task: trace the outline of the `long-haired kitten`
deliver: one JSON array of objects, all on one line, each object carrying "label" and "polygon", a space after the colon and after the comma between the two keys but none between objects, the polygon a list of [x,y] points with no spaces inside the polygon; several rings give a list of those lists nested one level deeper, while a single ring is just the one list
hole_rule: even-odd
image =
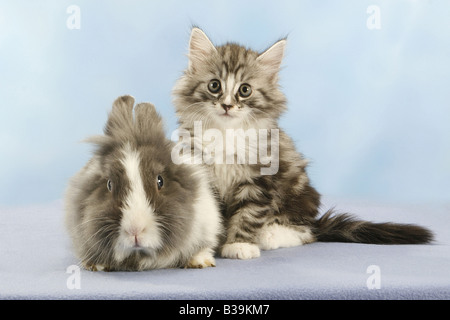
[{"label": "long-haired kitten", "polygon": [[347,214],[337,214],[330,210],[318,218],[318,209],[320,205],[320,194],[312,187],[306,171],[307,162],[296,149],[291,138],[278,127],[279,116],[286,110],[286,99],[279,86],[278,75],[287,40],[283,38],[261,53],[233,43],[215,46],[200,28],[192,28],[189,45],[189,65],[174,87],[174,102],[183,139],[188,132],[190,141],[184,141],[196,162],[207,167],[223,214],[227,233],[221,251],[222,257],[248,259],[258,257],[261,249],[265,250],[300,245],[317,241],[355,242],[379,244],[413,244],[426,243],[432,241],[432,232],[422,227],[413,225],[389,223],[375,223],[358,220]]}]

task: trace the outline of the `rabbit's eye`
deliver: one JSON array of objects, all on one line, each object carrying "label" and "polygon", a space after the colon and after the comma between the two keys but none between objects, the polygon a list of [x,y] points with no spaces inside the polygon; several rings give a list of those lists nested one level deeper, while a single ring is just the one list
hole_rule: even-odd
[{"label": "rabbit's eye", "polygon": [[109,180],[107,182],[107,187],[110,192],[112,191],[112,182],[113,181]]},{"label": "rabbit's eye", "polygon": [[163,179],[160,174],[159,176],[158,174],[157,179],[157,186],[159,191],[163,186],[164,182],[163,183]]}]

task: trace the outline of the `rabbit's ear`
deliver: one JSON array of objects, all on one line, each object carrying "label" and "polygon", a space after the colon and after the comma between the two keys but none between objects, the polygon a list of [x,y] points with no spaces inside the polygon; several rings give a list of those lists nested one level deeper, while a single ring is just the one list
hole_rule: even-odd
[{"label": "rabbit's ear", "polygon": [[113,105],[112,110],[109,115],[104,131],[106,135],[118,137],[123,137],[127,135],[132,132],[133,124],[133,107],[135,100],[132,96],[126,95],[118,98],[114,101]]},{"label": "rabbit's ear", "polygon": [[165,135],[164,130],[163,121],[161,117],[157,112],[153,104],[147,103],[139,103],[135,108],[135,123],[138,136],[143,137],[152,137],[158,139],[165,139]]}]

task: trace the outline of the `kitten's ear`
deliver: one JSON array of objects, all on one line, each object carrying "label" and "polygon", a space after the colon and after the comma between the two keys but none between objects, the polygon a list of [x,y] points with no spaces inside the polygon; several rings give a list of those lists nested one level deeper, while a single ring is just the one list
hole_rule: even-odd
[{"label": "kitten's ear", "polygon": [[201,29],[197,28],[193,28],[191,32],[190,40],[189,45],[189,69],[191,70],[195,69],[195,66],[199,64],[204,62],[211,54],[217,51],[215,47],[206,35]]},{"label": "kitten's ear", "polygon": [[273,75],[277,74],[280,68],[281,63],[284,55],[284,51],[287,43],[286,39],[282,39],[274,44],[268,49],[262,53],[257,57],[257,61],[259,61],[263,67]]}]

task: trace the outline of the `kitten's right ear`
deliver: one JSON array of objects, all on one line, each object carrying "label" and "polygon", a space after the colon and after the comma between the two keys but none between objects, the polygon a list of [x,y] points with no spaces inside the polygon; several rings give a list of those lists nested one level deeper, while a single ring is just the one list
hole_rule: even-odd
[{"label": "kitten's right ear", "polygon": [[286,39],[282,39],[274,44],[268,49],[259,55],[257,59],[261,64],[272,76],[276,76],[280,68],[281,63],[284,55],[284,51],[286,46]]},{"label": "kitten's right ear", "polygon": [[192,29],[189,44],[189,70],[193,71],[197,66],[205,61],[212,53],[217,52],[217,50],[210,40],[202,30],[196,27]]}]

